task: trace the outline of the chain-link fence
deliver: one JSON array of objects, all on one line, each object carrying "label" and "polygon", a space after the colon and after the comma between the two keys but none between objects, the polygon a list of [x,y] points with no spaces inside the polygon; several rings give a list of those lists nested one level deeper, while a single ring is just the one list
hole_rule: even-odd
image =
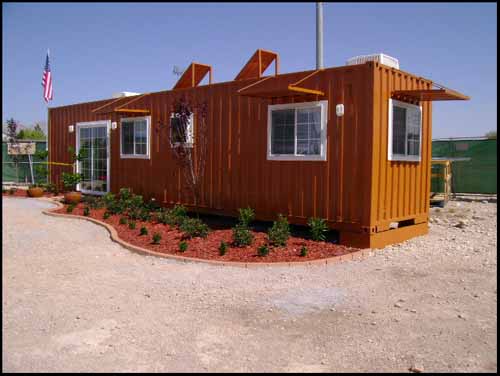
[{"label": "chain-link fence", "polygon": [[[32,164],[30,168],[29,155],[18,155],[14,156],[8,154],[8,149],[7,142],[2,142],[2,184],[31,184],[34,178],[34,182],[38,184],[47,183],[48,176],[41,176],[37,171],[37,166],[44,164],[46,165],[47,160],[38,158],[35,154],[31,156]],[[45,141],[35,141],[36,145],[36,151],[45,151],[47,144]]]}]

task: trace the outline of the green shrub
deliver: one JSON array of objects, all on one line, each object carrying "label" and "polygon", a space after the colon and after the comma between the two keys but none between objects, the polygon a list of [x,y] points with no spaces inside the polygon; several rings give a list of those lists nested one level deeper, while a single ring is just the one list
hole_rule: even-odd
[{"label": "green shrub", "polygon": [[179,244],[179,251],[181,252],[185,252],[188,248],[188,243],[185,241],[181,241]]},{"label": "green shrub", "polygon": [[103,218],[104,219],[108,219],[110,216],[111,215],[110,212],[106,211],[105,213],[104,211]]},{"label": "green shrub", "polygon": [[303,257],[307,256],[308,251],[306,246],[302,246],[300,254],[301,257]]},{"label": "green shrub", "polygon": [[143,221],[147,222],[148,221],[151,219],[151,215],[148,209],[144,208],[143,208],[139,211],[138,215],[140,220]]},{"label": "green shrub", "polygon": [[139,220],[140,216],[140,210],[138,209],[132,209],[128,211],[128,217],[133,220]]},{"label": "green shrub", "polygon": [[128,221],[126,217],[120,217],[119,221],[119,225],[120,224],[124,225],[128,223]]},{"label": "green shrub", "polygon": [[182,205],[175,205],[173,209],[171,209],[171,212],[173,216],[178,217],[186,217],[187,215],[187,209]]},{"label": "green shrub", "polygon": [[83,215],[85,216],[89,216],[90,212],[90,208],[87,206],[85,206],[83,211]]},{"label": "green shrub", "polygon": [[253,235],[251,231],[246,226],[241,224],[238,224],[233,228],[232,233],[233,244],[238,247],[241,247],[246,246],[252,244],[253,240]]},{"label": "green shrub", "polygon": [[72,213],[75,207],[75,204],[71,204],[67,206],[66,211],[68,213]]},{"label": "green shrub", "polygon": [[131,189],[129,188],[121,188],[119,192],[119,197],[120,201],[125,201],[131,198],[132,194]]},{"label": "green shrub", "polygon": [[145,235],[149,234],[148,233],[148,231],[146,227],[144,226],[143,225],[140,229],[140,234],[139,234],[140,236]]},{"label": "green shrub", "polygon": [[136,223],[132,221],[131,221],[127,224],[129,225],[129,229],[135,229],[136,227]]},{"label": "green shrub", "polygon": [[183,232],[185,237],[189,238],[200,237],[205,238],[208,234],[209,230],[208,226],[199,219],[195,218],[185,218],[179,226],[179,230]]},{"label": "green shrub", "polygon": [[324,241],[326,238],[324,233],[328,232],[328,227],[325,220],[320,218],[310,218],[308,222],[309,228],[310,226],[311,235],[312,239],[316,241]]},{"label": "green shrub", "polygon": [[279,213],[278,220],[273,222],[273,226],[269,229],[268,234],[268,238],[270,243],[275,246],[285,246],[290,234],[289,224],[288,223],[287,218],[280,214]]},{"label": "green shrub", "polygon": [[227,251],[228,245],[226,242],[222,241],[221,241],[220,245],[218,249],[219,249],[219,253],[222,257],[223,256],[225,255]]},{"label": "green shrub", "polygon": [[239,210],[239,223],[244,226],[247,227],[254,218],[255,215],[253,210],[249,207],[246,208],[240,209]]},{"label": "green shrub", "polygon": [[158,233],[154,233],[152,239],[153,239],[152,244],[160,244],[161,236],[162,235]]},{"label": "green shrub", "polygon": [[116,201],[115,196],[113,193],[109,192],[102,196],[102,200],[104,204],[105,207],[109,207],[110,206]]},{"label": "green shrub", "polygon": [[92,209],[98,209],[104,206],[104,200],[103,202],[102,198],[93,196],[85,195],[82,200],[85,204],[86,204]]},{"label": "green shrub", "polygon": [[258,247],[258,255],[262,257],[263,256],[265,256],[269,254],[269,249],[267,245],[261,245],[263,246]]}]

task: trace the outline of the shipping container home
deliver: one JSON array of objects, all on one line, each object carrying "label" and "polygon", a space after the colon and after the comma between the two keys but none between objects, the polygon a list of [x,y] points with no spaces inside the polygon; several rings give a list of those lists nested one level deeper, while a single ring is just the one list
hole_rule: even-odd
[{"label": "shipping container home", "polygon": [[[127,96],[48,109],[50,162],[69,163],[68,146],[89,148],[92,156],[77,167],[85,175],[79,189],[88,193],[118,192],[121,187],[129,187],[146,198],[154,198],[166,206],[181,203],[196,211],[235,216],[238,208],[250,206],[255,210],[257,219],[274,220],[279,212],[288,215],[290,223],[305,224],[310,217],[324,217],[332,229],[338,230],[340,243],[360,247],[380,247],[426,233],[428,228],[432,126],[432,101],[469,99],[458,92],[436,85],[432,81],[368,59],[359,64],[284,74],[279,74],[279,56],[273,52],[258,49],[232,82],[211,83],[212,67],[193,62],[172,90]],[[208,147],[201,199],[195,206],[191,195],[186,192],[181,171],[172,156],[170,135],[172,103],[186,97],[191,103],[207,103]],[[50,165],[51,182],[58,184],[65,166]],[[192,124],[194,148],[200,143],[197,133],[198,114],[195,112]],[[274,74],[263,77],[263,72],[274,62]],[[208,73],[211,79],[207,85],[198,85]]]}]

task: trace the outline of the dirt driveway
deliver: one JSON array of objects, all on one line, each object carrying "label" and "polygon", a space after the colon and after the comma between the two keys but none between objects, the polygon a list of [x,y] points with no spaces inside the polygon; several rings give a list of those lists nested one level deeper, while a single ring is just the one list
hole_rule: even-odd
[{"label": "dirt driveway", "polygon": [[364,260],[326,266],[308,266],[247,269],[177,262],[134,254],[112,242],[104,228],[83,220],[49,217],[40,212],[51,204],[36,200],[3,198],[2,297],[3,309],[3,372],[80,372],[143,372],[208,371],[361,372],[372,371],[405,372],[412,366],[428,371],[493,372],[497,370],[497,312],[496,203],[453,202],[437,213],[434,209],[430,234],[381,251]]}]

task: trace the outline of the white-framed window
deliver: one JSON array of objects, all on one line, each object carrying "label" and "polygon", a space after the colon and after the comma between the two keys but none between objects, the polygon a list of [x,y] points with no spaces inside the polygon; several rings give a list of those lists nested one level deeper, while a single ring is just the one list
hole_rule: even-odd
[{"label": "white-framed window", "polygon": [[121,158],[140,158],[149,159],[150,153],[150,128],[151,116],[145,117],[121,118],[121,131],[120,154]]},{"label": "white-framed window", "polygon": [[315,160],[326,161],[327,140],[326,142],[328,101],[323,101],[268,105],[268,137],[267,160]]},{"label": "white-framed window", "polygon": [[193,147],[194,141],[194,115],[192,112],[188,120],[187,126],[185,128],[181,123],[179,114],[175,113],[171,113],[170,124],[170,139],[172,147],[182,146],[189,147]]},{"label": "white-framed window", "polygon": [[388,134],[388,159],[394,161],[413,161],[417,162],[421,161],[422,116],[422,108],[423,107],[389,98]]}]

